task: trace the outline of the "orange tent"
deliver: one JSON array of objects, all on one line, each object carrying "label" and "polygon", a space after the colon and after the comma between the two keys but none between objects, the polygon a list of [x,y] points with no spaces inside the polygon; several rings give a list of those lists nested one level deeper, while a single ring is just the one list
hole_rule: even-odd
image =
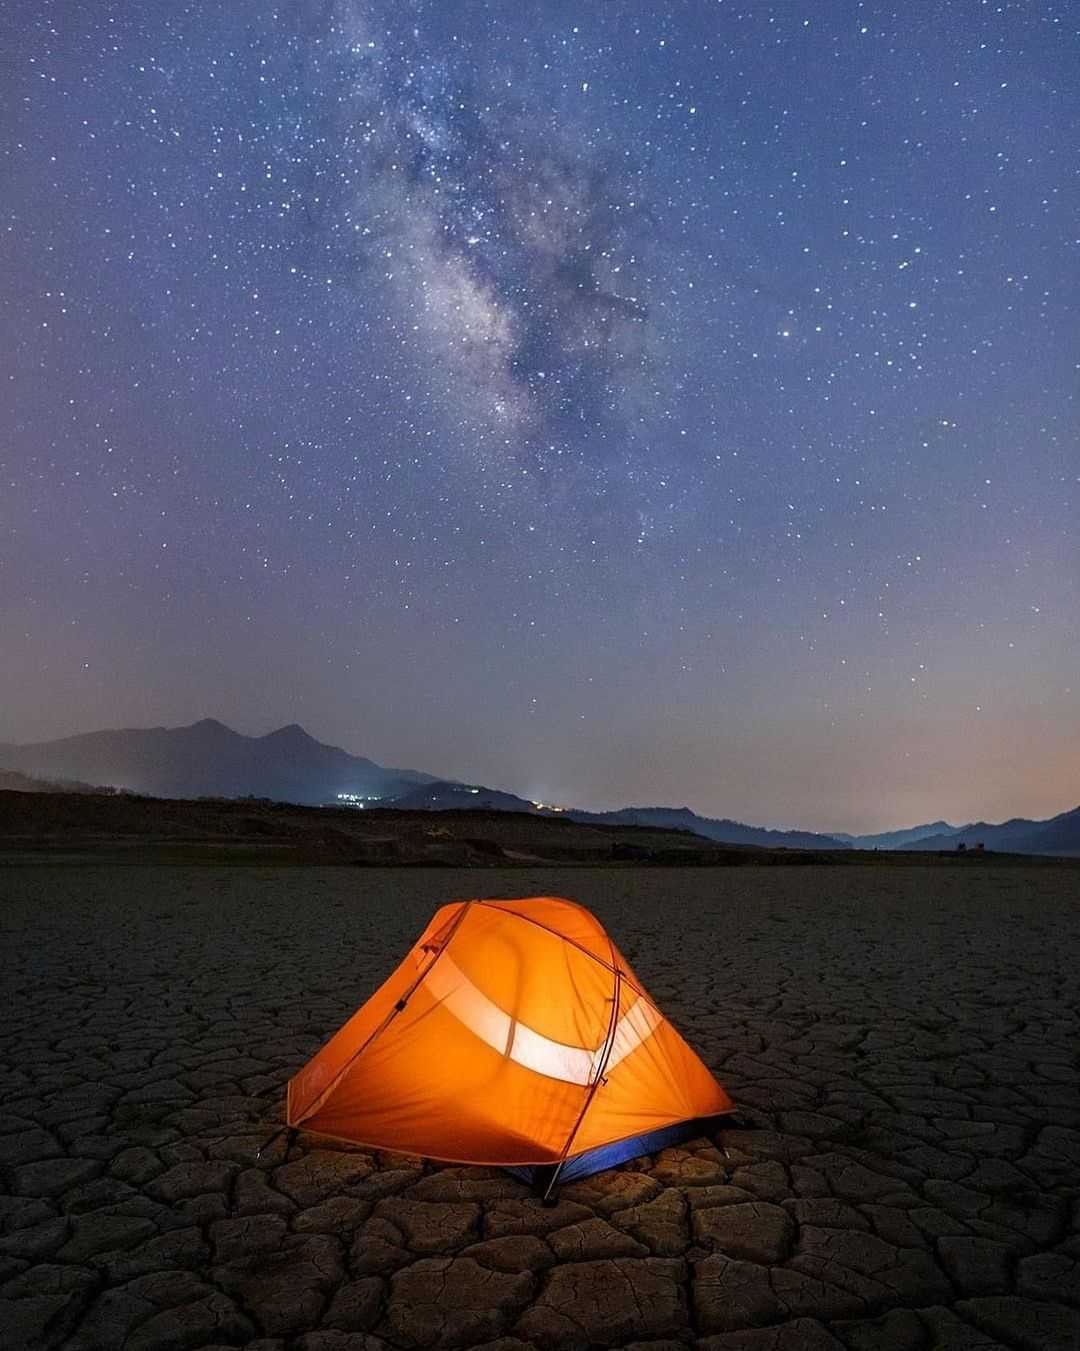
[{"label": "orange tent", "polygon": [[550,1190],[558,1176],[567,1181],[702,1133],[703,1119],[732,1111],[732,1102],[705,1066],[662,1015],[601,925],[586,909],[562,898],[462,901],[441,907],[395,972],[288,1084],[287,1125],[368,1146],[410,1152],[445,1161],[509,1166]]}]

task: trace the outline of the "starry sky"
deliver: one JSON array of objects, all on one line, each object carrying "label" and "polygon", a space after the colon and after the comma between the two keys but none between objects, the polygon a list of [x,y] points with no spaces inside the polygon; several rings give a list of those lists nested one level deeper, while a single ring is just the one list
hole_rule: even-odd
[{"label": "starry sky", "polygon": [[14,0],[0,39],[0,741],[34,740],[110,726],[174,725],[213,715],[250,734],[298,720],[316,737],[382,761],[588,807],[660,802],[764,824],[852,830],[1056,812],[1080,803],[1080,10],[1066,2],[917,4],[600,0],[230,0],[227,5]]}]

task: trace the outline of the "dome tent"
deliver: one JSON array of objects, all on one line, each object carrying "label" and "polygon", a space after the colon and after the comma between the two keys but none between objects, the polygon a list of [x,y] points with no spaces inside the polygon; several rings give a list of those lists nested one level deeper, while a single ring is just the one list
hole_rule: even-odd
[{"label": "dome tent", "polygon": [[585,908],[559,897],[462,901],[442,906],[392,975],[288,1084],[287,1125],[362,1145],[414,1153],[441,1161],[509,1167],[547,1194],[558,1179],[568,1181],[700,1134],[708,1120],[734,1108],[721,1086],[661,1013],[599,922]]}]

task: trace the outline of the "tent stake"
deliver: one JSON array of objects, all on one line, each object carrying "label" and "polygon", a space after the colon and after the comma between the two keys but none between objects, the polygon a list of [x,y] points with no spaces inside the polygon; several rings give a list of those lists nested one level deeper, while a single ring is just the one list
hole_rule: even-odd
[{"label": "tent stake", "polygon": [[298,1133],[297,1129],[287,1125],[282,1125],[259,1149],[256,1154],[256,1162],[260,1161],[262,1157],[276,1142],[284,1134],[288,1135],[285,1149],[286,1159]]},{"label": "tent stake", "polygon": [[553,1165],[545,1165],[537,1168],[533,1186],[534,1193],[545,1208],[552,1208],[558,1204],[558,1194],[555,1189],[563,1165],[560,1161]]}]

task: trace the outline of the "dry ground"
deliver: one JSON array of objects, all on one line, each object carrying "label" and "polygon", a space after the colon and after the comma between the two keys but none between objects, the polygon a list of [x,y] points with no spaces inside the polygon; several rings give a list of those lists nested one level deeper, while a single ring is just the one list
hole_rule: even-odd
[{"label": "dry ground", "polygon": [[[1080,1349],[1080,873],[1075,869],[970,867],[496,871],[33,866],[0,870],[0,1347],[156,1351],[247,1345],[265,1351],[372,1351],[376,1348],[696,1347],[767,1351]],[[438,903],[458,895],[568,894],[595,908],[660,1003],[757,1124],[564,1188],[558,1207],[543,1210],[507,1175],[343,1149],[308,1136],[255,1159],[280,1112],[282,1084],[387,973]]]}]

